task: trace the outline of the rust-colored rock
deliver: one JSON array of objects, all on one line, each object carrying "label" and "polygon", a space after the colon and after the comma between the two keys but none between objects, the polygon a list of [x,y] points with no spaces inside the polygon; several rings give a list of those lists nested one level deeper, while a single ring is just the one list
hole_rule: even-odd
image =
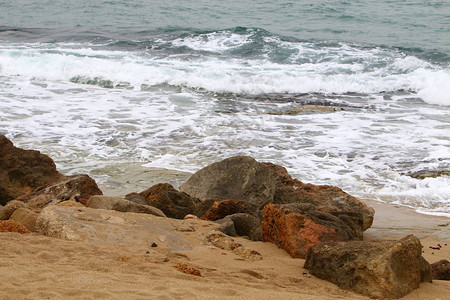
[{"label": "rust-colored rock", "polygon": [[240,213],[245,213],[249,214],[254,215],[254,210],[251,209],[249,204],[243,201],[237,200],[226,200],[222,201],[218,201],[214,202],[210,208],[200,219],[206,220],[215,221],[223,218],[229,215]]},{"label": "rust-colored rock", "polygon": [[268,242],[272,242],[289,253],[292,257],[299,258],[306,258],[306,254],[309,247],[322,242],[341,241],[345,241],[358,239],[351,228],[338,218],[330,214],[318,211],[315,209],[314,205],[306,203],[293,203],[291,204],[268,204],[264,209],[263,219],[261,223],[262,231],[262,240]]},{"label": "rust-colored rock", "polygon": [[9,201],[18,198],[19,196],[26,195],[32,192],[37,188],[59,180],[63,175],[56,170],[56,167],[52,159],[46,155],[40,153],[39,151],[16,148],[11,141],[4,136],[0,135],[0,204],[4,205]]},{"label": "rust-colored rock", "polygon": [[2,220],[4,221],[0,221],[0,232],[15,232],[23,234],[30,233],[30,230],[29,230],[21,224],[11,220]]},{"label": "rust-colored rock", "polygon": [[51,204],[54,205],[64,201],[75,201],[93,195],[102,195],[101,191],[94,180],[87,175],[76,175],[72,176],[68,176],[62,177],[59,181],[40,188],[36,190],[32,193],[18,198],[18,200],[25,202],[33,209],[41,209],[46,206]]},{"label": "rust-colored rock", "polygon": [[[167,183],[161,183],[155,185],[139,194],[149,205],[157,208],[161,210],[167,217],[171,218],[182,219],[188,214],[192,214],[195,206],[199,201],[197,198],[194,198],[183,192],[178,191],[171,185]],[[137,194],[133,193],[131,195],[135,196]]]},{"label": "rust-colored rock", "polygon": [[423,268],[422,247],[419,240],[411,235],[397,241],[355,241],[331,243],[320,243],[309,248],[304,266],[313,275],[333,283],[343,288],[377,299],[394,298],[400,298],[419,287],[421,281],[428,281],[423,276]]},{"label": "rust-colored rock", "polygon": [[201,277],[201,271],[197,268],[190,264],[186,263],[178,263],[173,267],[182,272],[186,274],[197,276]]}]

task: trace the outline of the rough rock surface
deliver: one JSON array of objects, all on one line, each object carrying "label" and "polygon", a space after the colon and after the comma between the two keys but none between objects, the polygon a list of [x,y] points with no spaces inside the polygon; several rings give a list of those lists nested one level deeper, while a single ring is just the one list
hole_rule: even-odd
[{"label": "rough rock surface", "polygon": [[[157,208],[164,212],[165,215],[170,218],[182,219],[188,214],[192,214],[194,210],[195,206],[199,201],[198,199],[194,198],[183,192],[178,191],[171,185],[167,183],[162,183],[153,186],[150,188],[138,194],[150,205]],[[133,193],[126,196],[130,198],[130,195],[137,195]]]},{"label": "rough rock surface", "polygon": [[236,255],[243,257],[245,259],[253,261],[261,260],[262,258],[261,254],[254,250],[249,249],[237,242],[232,238],[226,235],[221,232],[216,231],[212,231],[211,233],[206,236],[206,243],[210,244],[216,247],[221,249],[230,251]]},{"label": "rough rock surface", "polygon": [[432,273],[432,278],[438,280],[450,280],[450,262],[447,260],[441,260],[432,264],[431,263]]},{"label": "rough rock surface", "polygon": [[15,147],[12,142],[2,135],[0,135],[0,204],[4,205],[9,201],[15,199],[20,196],[28,194],[37,188],[59,180],[63,175],[57,171],[53,160],[46,155],[42,154],[38,151],[32,150],[25,150]]},{"label": "rough rock surface", "polygon": [[243,213],[239,213],[235,214],[229,215],[222,219],[217,221],[220,225],[216,230],[220,231],[228,235],[233,236],[237,235],[242,236],[249,236],[250,239],[255,238],[258,240],[258,235],[255,235],[256,229],[254,228],[259,228],[261,224],[259,219],[252,215]]},{"label": "rough rock surface", "polygon": [[0,232],[15,232],[23,234],[27,233],[31,233],[30,232],[27,228],[20,224],[12,220],[2,220],[4,221],[0,221]]},{"label": "rough rock surface", "polygon": [[251,208],[249,204],[243,201],[235,200],[225,200],[221,201],[215,201],[208,211],[201,217],[201,219],[215,221],[223,218],[229,215],[240,213],[252,214],[253,216],[255,210]]},{"label": "rough rock surface", "polygon": [[261,224],[262,230],[262,240],[268,242],[272,242],[289,253],[293,258],[306,258],[306,254],[309,247],[318,243],[325,242],[332,242],[355,240],[360,238],[358,234],[350,227],[340,219],[334,215],[316,210],[314,205],[307,203],[294,203],[290,204],[270,204],[265,207],[263,217]]},{"label": "rough rock surface", "polygon": [[90,197],[87,203],[87,207],[98,209],[105,209],[114,210],[122,212],[129,212],[150,214],[156,216],[165,217],[165,215],[160,209],[147,205],[140,204],[130,201],[123,199],[105,196],[99,195]]},{"label": "rough rock surface", "polygon": [[291,177],[283,167],[269,163],[260,163],[250,157],[244,156],[236,156],[214,163],[200,170],[191,176],[185,183],[180,186],[180,190],[203,201],[214,196],[222,197],[226,199],[242,200],[256,206],[256,213],[261,214],[264,206],[270,203],[284,204],[289,203],[309,203],[315,206],[317,210],[331,214],[339,218],[356,232],[361,239],[362,232],[370,227],[373,221],[374,210],[355,198],[336,187],[328,186],[318,186],[310,184],[305,184]]},{"label": "rough rock surface", "polygon": [[32,232],[36,232],[36,221],[39,215],[35,212],[27,208],[20,208],[16,210],[15,210],[13,214],[11,215],[10,220],[14,221],[21,224],[22,225]]},{"label": "rough rock surface", "polygon": [[87,175],[76,175],[70,176],[62,177],[60,181],[47,185],[36,190],[32,193],[18,198],[18,200],[25,202],[32,208],[40,209],[50,204],[55,205],[61,202],[70,200],[75,201],[78,199],[92,195],[102,195],[101,191],[94,180]]},{"label": "rough rock surface", "polygon": [[176,232],[185,231],[189,231],[189,226],[184,223],[185,221],[159,217],[147,214],[135,213],[125,213],[109,210],[86,208],[70,207],[48,206],[42,210],[37,220],[36,227],[39,232],[47,236],[69,240],[77,240],[90,242],[114,244],[114,245],[139,246],[149,247],[156,242],[158,247],[170,249],[174,251],[188,250],[192,247]]},{"label": "rough rock surface", "polygon": [[58,205],[56,206],[73,207],[84,207],[86,206],[81,203],[73,200],[66,200],[68,201],[63,201],[55,205]]},{"label": "rough rock surface", "polygon": [[0,212],[0,220],[8,220],[11,216],[17,209],[27,207],[27,205],[21,201],[13,200],[7,203]]},{"label": "rough rock surface", "polygon": [[304,266],[312,274],[320,278],[334,283],[343,288],[374,298],[399,298],[404,296],[420,286],[421,278],[421,259],[422,247],[419,240],[411,235],[397,241],[356,241],[318,244],[309,248],[306,261]]}]

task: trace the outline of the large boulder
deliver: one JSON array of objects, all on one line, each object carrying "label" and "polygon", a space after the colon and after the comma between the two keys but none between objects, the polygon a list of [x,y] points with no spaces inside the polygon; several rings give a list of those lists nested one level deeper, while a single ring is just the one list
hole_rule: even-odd
[{"label": "large boulder", "polygon": [[[200,170],[191,176],[188,181],[180,186],[180,190],[203,201],[208,201],[209,198],[214,197],[244,201],[248,203],[255,213],[262,217],[262,211],[267,204],[286,204],[293,203],[308,204],[314,206],[314,210],[322,213],[339,225],[339,229],[334,230],[342,237],[341,231],[349,232],[347,237],[339,240],[362,239],[363,231],[367,229],[373,224],[374,210],[355,198],[336,187],[324,185],[320,186],[304,183],[291,177],[283,167],[270,163],[260,163],[250,157],[244,156],[236,156],[214,163]],[[341,226],[342,221],[346,226]]]},{"label": "large boulder", "polygon": [[71,200],[75,201],[93,195],[102,195],[101,191],[94,180],[87,175],[75,175],[73,176],[67,176],[63,177],[57,182],[42,187],[27,195],[22,196],[16,199],[27,203],[32,209],[41,209],[48,205],[55,205],[61,202]]},{"label": "large boulder", "polygon": [[63,175],[56,170],[56,167],[52,159],[46,155],[42,154],[38,151],[32,150],[25,150],[15,147],[12,142],[2,135],[0,135],[0,204],[4,205],[9,201],[30,193],[40,187],[59,180]]},{"label": "large boulder", "polygon": [[150,214],[156,216],[165,217],[165,215],[160,209],[147,205],[137,203],[123,199],[112,197],[98,195],[90,197],[87,203],[87,207],[98,209],[105,209],[114,210],[122,212],[129,212]]},{"label": "large boulder", "polygon": [[75,207],[62,207],[54,205],[45,207],[40,213],[36,223],[37,231],[47,236],[68,240],[72,240],[128,246],[138,246],[149,247],[156,242],[159,248],[177,251],[188,250],[192,249],[189,243],[183,239],[179,232],[184,231],[189,227],[188,221],[177,220],[139,213],[126,213],[110,210]]},{"label": "large boulder", "polygon": [[312,274],[320,278],[334,283],[340,287],[374,298],[399,298],[404,296],[420,286],[420,282],[428,279],[421,277],[422,247],[419,240],[411,235],[397,241],[357,241],[317,244],[309,248],[304,266]]},{"label": "large boulder", "polygon": [[325,242],[333,242],[355,240],[362,238],[358,235],[363,231],[356,231],[337,217],[331,214],[317,210],[314,205],[307,203],[292,203],[290,204],[268,204],[264,209],[263,219],[261,223],[262,231],[262,240],[268,242],[272,242],[289,253],[293,258],[306,258],[306,254],[309,247],[318,243]]},{"label": "large boulder", "polygon": [[146,201],[148,205],[155,207],[161,210],[167,217],[171,218],[182,219],[188,214],[192,214],[194,210],[197,203],[199,203],[199,200],[183,192],[178,191],[171,185],[167,183],[161,183],[155,185],[144,191],[138,194],[134,193],[128,195],[125,197],[136,197],[137,194]]},{"label": "large boulder", "polygon": [[432,278],[438,280],[450,280],[450,262],[447,260],[441,260],[432,264],[431,263],[432,273]]}]

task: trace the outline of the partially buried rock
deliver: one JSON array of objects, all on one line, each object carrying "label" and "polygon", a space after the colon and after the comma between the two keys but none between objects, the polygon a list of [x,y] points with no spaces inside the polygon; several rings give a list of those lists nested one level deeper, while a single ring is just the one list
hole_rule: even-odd
[{"label": "partially buried rock", "polygon": [[0,220],[8,220],[11,216],[17,209],[22,208],[28,207],[26,204],[20,201],[14,200],[11,201],[10,200],[0,212]]},{"label": "partially buried rock", "polygon": [[450,262],[447,260],[441,260],[437,262],[432,264],[431,263],[432,273],[432,278],[438,280],[450,280]]},{"label": "partially buried rock", "polygon": [[314,205],[306,203],[295,203],[291,204],[270,204],[265,207],[263,218],[261,223],[262,231],[262,240],[268,242],[272,242],[288,252],[293,258],[306,258],[306,254],[309,247],[318,243],[325,242],[332,242],[354,240],[359,238],[352,228],[334,215],[316,210]]},{"label": "partially buried rock", "polygon": [[29,209],[25,208],[20,208],[16,210],[15,210],[13,214],[11,215],[10,220],[14,221],[22,225],[32,232],[36,232],[36,221],[39,215],[35,212]]},{"label": "partially buried rock", "polygon": [[221,224],[216,230],[220,231],[228,235],[233,236],[237,235],[242,236],[247,236],[253,240],[261,240],[261,239],[257,232],[258,232],[257,228],[260,228],[261,223],[259,219],[252,215],[247,214],[243,213],[239,213],[235,214],[229,215],[222,219],[216,221]]},{"label": "partially buried rock", "polygon": [[40,188],[32,193],[19,198],[17,199],[27,203],[32,209],[41,209],[49,204],[55,205],[61,202],[70,200],[74,201],[92,195],[102,195],[101,191],[94,180],[87,175],[75,175],[73,176],[68,176],[64,177],[59,181]]},{"label": "partially buried rock", "polygon": [[428,280],[421,275],[422,254],[422,247],[419,240],[411,235],[397,241],[358,241],[317,244],[309,248],[304,266],[312,274],[322,279],[327,280],[343,288],[374,298],[399,298],[404,296],[420,286],[420,282]]},{"label": "partially buried rock", "polygon": [[0,204],[4,205],[9,201],[30,193],[40,187],[59,180],[63,175],[56,170],[56,167],[52,159],[46,155],[42,154],[38,151],[32,150],[26,150],[15,147],[12,142],[2,135],[0,135]]},{"label": "partially buried rock", "polygon": [[[198,199],[194,198],[183,192],[178,191],[171,185],[167,183],[162,183],[153,186],[150,188],[138,194],[146,201],[148,205],[155,207],[161,210],[167,217],[171,218],[182,219],[188,214],[192,214],[194,210],[195,206],[199,201]],[[133,195],[137,195],[134,192]]]},{"label": "partially buried rock", "polygon": [[27,228],[20,224],[14,221],[10,220],[2,220],[4,221],[0,221],[0,232],[15,232],[23,234],[30,233],[30,232]]},{"label": "partially buried rock", "polygon": [[165,217],[165,215],[160,209],[147,205],[140,204],[130,201],[123,199],[112,197],[99,195],[95,196],[91,196],[87,203],[87,207],[98,209],[105,209],[114,210],[122,212],[129,212],[149,214],[162,217]]}]

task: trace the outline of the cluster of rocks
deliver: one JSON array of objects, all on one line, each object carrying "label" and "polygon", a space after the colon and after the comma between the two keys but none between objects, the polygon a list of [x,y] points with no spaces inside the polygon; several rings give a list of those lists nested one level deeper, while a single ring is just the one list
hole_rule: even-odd
[{"label": "cluster of rocks", "polygon": [[[241,246],[228,241],[223,234],[230,236],[244,236],[252,240],[270,242],[287,251],[292,257],[306,259],[305,266],[311,274],[334,283],[341,287],[375,298],[401,297],[418,287],[421,282],[431,282],[431,267],[423,258],[420,241],[412,235],[398,241],[363,241],[363,232],[372,226],[374,210],[337,187],[306,184],[291,177],[283,167],[269,163],[262,163],[245,156],[232,157],[205,167],[194,174],[177,190],[168,183],[157,184],[142,192],[128,194],[125,199],[103,196],[95,181],[87,175],[65,176],[57,171],[54,163],[49,157],[36,151],[16,148],[6,137],[0,135],[0,205],[0,223],[8,221],[3,227],[11,231],[19,225],[27,230],[58,238],[87,240],[103,238],[121,243],[149,243],[158,238],[174,250],[190,249],[177,234],[167,234],[162,240],[160,234],[163,227],[181,232],[192,229],[181,220],[195,216],[201,219],[217,222],[217,230],[211,240],[239,250]],[[163,221],[169,219],[180,219],[178,223]],[[241,253],[251,253],[244,249]]]}]

